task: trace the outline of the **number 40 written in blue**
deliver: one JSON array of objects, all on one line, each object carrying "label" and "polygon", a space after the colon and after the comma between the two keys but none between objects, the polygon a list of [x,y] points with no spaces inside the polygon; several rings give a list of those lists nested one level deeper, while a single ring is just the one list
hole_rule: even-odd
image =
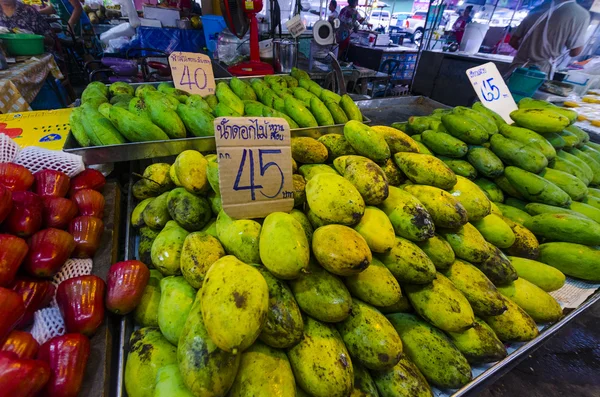
[{"label": "number 40 written in blue", "polygon": [[[243,149],[242,156],[233,188],[234,191],[250,190],[251,194],[251,200],[256,200],[255,190],[259,190],[263,188],[263,186],[255,183],[255,174],[254,151],[253,149]],[[277,167],[275,171],[279,171],[280,176],[280,180],[278,181],[279,187],[276,193],[272,195],[265,194],[261,190],[260,192],[264,197],[271,198],[275,198],[280,194],[283,188],[285,179],[283,172],[278,164],[273,161],[265,163],[264,155],[280,154],[282,150],[276,149],[258,149],[259,171],[261,177],[265,175],[268,169],[272,167]],[[249,173],[249,185],[245,186],[239,185],[247,163],[248,161]]]},{"label": "number 40 written in blue", "polygon": [[481,90],[482,96],[487,102],[491,102],[500,99],[500,88],[493,83],[494,78],[490,78],[483,81]]}]

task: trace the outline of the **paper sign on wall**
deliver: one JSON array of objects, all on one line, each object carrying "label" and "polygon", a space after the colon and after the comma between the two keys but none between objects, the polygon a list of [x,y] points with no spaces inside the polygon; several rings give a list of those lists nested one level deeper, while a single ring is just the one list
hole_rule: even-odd
[{"label": "paper sign on wall", "polygon": [[207,55],[195,53],[181,52],[172,52],[169,57],[169,62],[174,84],[176,88],[192,94],[198,94],[203,96],[215,93],[215,82],[211,59]]},{"label": "paper sign on wall", "polygon": [[495,64],[491,62],[479,66],[468,69],[466,73],[473,87],[481,102],[485,107],[494,111],[500,115],[508,124],[513,122],[510,117],[510,113],[518,108],[508,88]]},{"label": "paper sign on wall", "polygon": [[232,218],[260,218],[277,211],[289,212],[294,206],[290,128],[286,120],[281,118],[220,117],[214,120],[215,134],[219,172],[220,191],[223,210]]}]

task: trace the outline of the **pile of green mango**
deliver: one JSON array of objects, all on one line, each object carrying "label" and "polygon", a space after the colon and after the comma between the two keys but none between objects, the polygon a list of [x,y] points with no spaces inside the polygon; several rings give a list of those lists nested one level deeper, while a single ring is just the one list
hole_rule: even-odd
[{"label": "pile of green mango", "polygon": [[81,98],[82,106],[75,108],[70,117],[71,133],[81,147],[112,145],[133,142],[153,141],[191,137],[214,136],[214,118],[228,116],[269,117],[281,117],[286,119],[292,129],[344,124],[349,120],[363,121],[361,111],[348,95],[341,96],[320,86],[309,78],[307,73],[295,68],[290,75],[273,75],[245,80],[234,77],[228,83],[223,81],[218,83],[214,94],[203,97],[174,88],[171,83],[161,83],[155,87],[151,85],[140,85],[135,88],[124,82],[116,82],[108,86],[98,82],[91,82],[83,92]]}]

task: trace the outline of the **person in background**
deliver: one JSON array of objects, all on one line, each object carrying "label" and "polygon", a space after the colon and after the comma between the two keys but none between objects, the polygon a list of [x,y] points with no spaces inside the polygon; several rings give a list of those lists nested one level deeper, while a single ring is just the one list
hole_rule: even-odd
[{"label": "person in background", "polygon": [[339,14],[340,26],[336,33],[336,38],[339,45],[339,52],[340,56],[345,53],[348,46],[349,46],[351,33],[358,30],[358,26],[364,22],[365,18],[361,16],[356,8],[357,6],[358,0],[348,0],[348,6],[344,7]]},{"label": "person in background", "polygon": [[332,24],[335,19],[338,18],[339,14],[337,10],[337,1],[335,0],[331,0],[328,7],[329,11],[328,21]]},{"label": "person in background", "polygon": [[456,20],[452,27],[452,29],[455,33],[456,40],[459,45],[462,40],[466,26],[472,20],[471,13],[474,6],[467,6],[460,17]]},{"label": "person in background", "polygon": [[511,65],[510,71],[522,66],[535,65],[545,72],[552,75],[556,61],[565,54],[575,57],[581,54],[585,41],[585,34],[590,22],[590,15],[588,11],[573,0],[550,0],[530,12],[517,28],[513,34],[509,43],[517,52]]},{"label": "person in background", "polygon": [[67,24],[77,36],[80,34],[80,26],[79,24],[83,11],[82,3],[78,0],[69,0],[70,8],[61,0],[50,0],[49,4],[38,11],[42,14],[47,15],[57,14],[60,17],[63,24]]},{"label": "person in background", "polygon": [[16,29],[29,31],[35,34],[44,36],[44,44],[48,47],[54,46],[54,34],[49,24],[44,19],[42,15],[33,7],[14,0],[0,0],[0,25],[10,30]]}]

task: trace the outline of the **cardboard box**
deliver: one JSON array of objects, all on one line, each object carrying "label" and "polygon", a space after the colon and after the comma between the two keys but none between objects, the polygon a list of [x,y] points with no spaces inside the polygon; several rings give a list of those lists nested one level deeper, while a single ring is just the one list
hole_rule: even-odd
[{"label": "cardboard box", "polygon": [[14,140],[21,148],[31,146],[35,146],[52,150],[62,150],[63,146],[70,131],[69,117],[73,108],[44,111],[37,111],[17,113],[0,114],[0,133],[4,133]]}]

